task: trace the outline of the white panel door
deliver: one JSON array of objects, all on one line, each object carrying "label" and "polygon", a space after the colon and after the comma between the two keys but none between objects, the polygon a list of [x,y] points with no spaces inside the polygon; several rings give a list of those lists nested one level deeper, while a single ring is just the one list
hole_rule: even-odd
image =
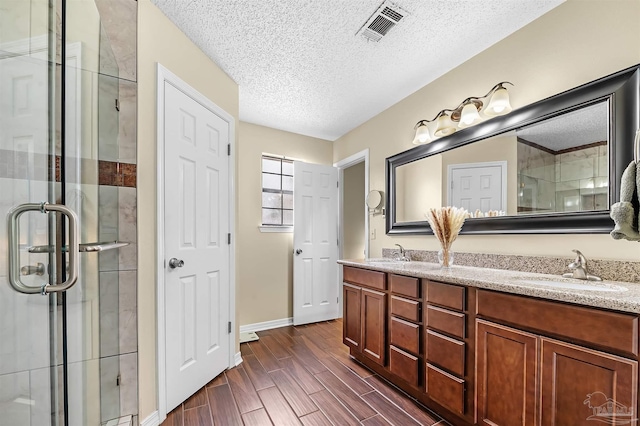
[{"label": "white panel door", "polygon": [[482,163],[476,164],[465,164],[451,165],[449,170],[450,182],[450,190],[449,205],[463,208],[470,212],[475,212],[477,209],[485,213],[491,210],[506,210],[506,165],[498,164],[486,165]]},{"label": "white panel door", "polygon": [[335,167],[294,161],[294,259],[293,320],[296,325],[338,318],[338,293],[337,264],[338,247],[337,234],[338,202],[338,173]]},{"label": "white panel door", "polygon": [[[227,237],[229,230],[229,204],[228,175],[229,159],[227,152],[229,133],[228,123],[171,84],[165,82],[165,228],[166,382],[168,412],[174,408],[220,373],[228,366],[229,348],[229,247]],[[171,259],[178,263],[177,267],[171,267]]]}]

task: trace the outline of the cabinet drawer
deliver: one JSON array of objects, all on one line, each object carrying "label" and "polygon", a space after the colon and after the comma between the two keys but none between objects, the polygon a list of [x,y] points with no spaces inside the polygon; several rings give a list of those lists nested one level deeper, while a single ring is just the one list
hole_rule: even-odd
[{"label": "cabinet drawer", "polygon": [[390,329],[390,342],[391,344],[404,349],[418,355],[420,346],[420,326],[391,316]]},{"label": "cabinet drawer", "polygon": [[404,295],[410,297],[416,298],[420,298],[420,284],[418,278],[414,278],[405,276],[389,274],[389,278],[390,288],[393,293]]},{"label": "cabinet drawer", "polygon": [[428,396],[440,404],[448,408],[455,413],[464,414],[464,380],[455,377],[447,373],[428,363],[426,365],[426,391]]},{"label": "cabinet drawer", "polygon": [[427,361],[440,367],[460,377],[464,377],[465,367],[465,343],[442,335],[431,330],[427,330],[426,337],[426,353]]},{"label": "cabinet drawer", "polygon": [[416,357],[392,345],[391,344],[389,354],[389,368],[391,372],[416,387],[419,385],[419,359]]},{"label": "cabinet drawer", "polygon": [[415,322],[421,322],[421,302],[416,301],[395,296],[391,296],[391,314],[399,316]]},{"label": "cabinet drawer", "polygon": [[386,289],[386,278],[385,273],[345,266],[343,268],[343,280],[350,283],[357,284],[377,289],[384,290]]},{"label": "cabinet drawer", "polygon": [[465,287],[429,281],[427,283],[427,302],[461,311],[464,310]]},{"label": "cabinet drawer", "polygon": [[465,314],[451,311],[433,306],[428,305],[426,311],[426,324],[429,328],[440,331],[453,336],[463,339],[465,336]]},{"label": "cabinet drawer", "polygon": [[624,352],[633,356],[638,356],[638,318],[634,315],[620,313],[524,297],[483,290],[478,290],[477,295],[477,314],[483,317],[490,318],[544,333],[548,333],[593,344],[599,347],[604,347]]}]

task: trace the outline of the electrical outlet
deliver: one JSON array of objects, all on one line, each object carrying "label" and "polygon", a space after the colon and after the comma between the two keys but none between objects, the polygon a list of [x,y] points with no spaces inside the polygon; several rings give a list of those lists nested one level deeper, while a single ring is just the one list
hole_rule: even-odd
[{"label": "electrical outlet", "polygon": [[372,228],[370,232],[370,240],[375,240],[376,238],[376,229],[374,228]]}]

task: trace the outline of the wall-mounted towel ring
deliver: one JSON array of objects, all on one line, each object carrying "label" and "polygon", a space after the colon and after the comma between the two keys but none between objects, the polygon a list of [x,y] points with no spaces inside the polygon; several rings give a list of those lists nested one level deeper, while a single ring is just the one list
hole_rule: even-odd
[{"label": "wall-mounted towel ring", "polygon": [[635,137],[634,146],[634,163],[638,163],[640,139],[640,128],[639,128],[636,133]]}]

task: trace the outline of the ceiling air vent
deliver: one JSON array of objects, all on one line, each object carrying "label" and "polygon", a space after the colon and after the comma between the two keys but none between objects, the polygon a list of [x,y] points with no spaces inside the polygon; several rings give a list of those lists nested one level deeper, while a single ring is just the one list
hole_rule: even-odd
[{"label": "ceiling air vent", "polygon": [[357,33],[370,41],[378,42],[383,37],[398,23],[407,15],[407,12],[389,1],[384,1],[374,14],[366,22]]}]

